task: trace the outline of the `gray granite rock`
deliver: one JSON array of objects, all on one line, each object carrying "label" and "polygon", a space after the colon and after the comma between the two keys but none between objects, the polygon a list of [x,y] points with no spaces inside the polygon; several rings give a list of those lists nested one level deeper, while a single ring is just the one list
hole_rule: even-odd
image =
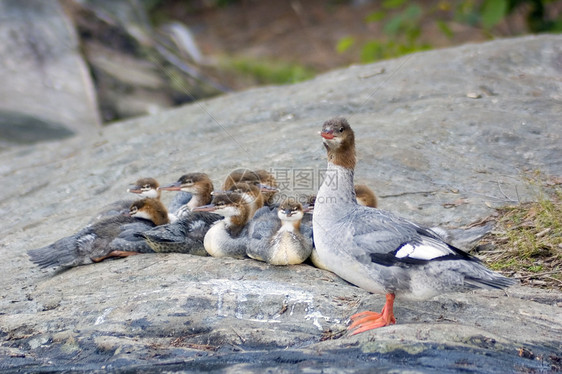
[{"label": "gray granite rock", "polygon": [[359,371],[478,372],[547,371],[560,369],[562,322],[562,293],[516,286],[507,291],[444,295],[424,302],[397,301],[394,309],[399,324],[353,336],[343,334],[348,316],[364,309],[379,310],[385,300],[344,282],[332,274],[306,265],[276,267],[250,260],[218,259],[176,254],[148,254],[76,268],[60,273],[34,268],[24,251],[46,245],[83,227],[103,204],[125,197],[127,184],[142,176],[153,176],[166,183],[189,171],[206,171],[218,185],[231,169],[242,167],[273,169],[287,194],[315,190],[326,159],[318,132],[323,121],[339,114],[347,117],[356,131],[358,152],[357,180],[373,187],[379,197],[380,206],[424,224],[458,227],[489,215],[495,206],[536,198],[535,188],[526,181],[525,172],[539,170],[546,174],[561,176],[562,36],[543,36],[497,41],[411,55],[399,59],[335,71],[300,84],[248,90],[108,127],[99,135],[13,148],[1,154],[9,162],[1,164],[0,212],[5,219],[0,230],[0,288],[0,369],[7,371],[97,370],[251,372],[320,371]]},{"label": "gray granite rock", "polygon": [[71,21],[65,14],[57,1],[40,2],[27,0],[5,0],[0,3],[0,12],[2,19],[0,26],[0,113],[0,147],[16,143],[31,143],[43,139],[54,139],[67,137],[73,134],[90,134],[98,131],[99,123],[95,92],[87,67],[80,54],[77,37]]}]

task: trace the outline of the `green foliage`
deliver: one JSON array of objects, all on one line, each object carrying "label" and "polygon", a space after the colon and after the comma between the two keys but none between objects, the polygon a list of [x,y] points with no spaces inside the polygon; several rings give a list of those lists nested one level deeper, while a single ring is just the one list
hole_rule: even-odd
[{"label": "green foliage", "polygon": [[[423,50],[431,49],[431,44],[421,42],[423,22],[434,22],[440,32],[448,38],[454,38],[454,34],[449,22],[457,22],[480,28],[485,35],[493,36],[495,27],[505,22],[513,14],[524,14],[527,26],[529,32],[562,32],[562,19],[549,19],[546,11],[548,4],[556,0],[442,0],[437,3],[405,0],[384,0],[381,5],[380,9],[367,15],[365,19],[365,23],[380,23],[384,34],[382,38],[365,42],[361,47],[360,58],[362,62],[370,62],[382,59],[391,58],[406,54]],[[356,44],[354,36],[346,36],[337,43],[336,50],[340,53],[350,52]]]},{"label": "green foliage", "polygon": [[312,69],[309,69],[300,65],[286,63],[275,61],[256,60],[245,58],[236,58],[223,62],[224,67],[247,76],[260,84],[284,84],[300,82],[314,77],[315,73]]},{"label": "green foliage", "polygon": [[346,36],[348,37],[341,38],[338,42],[337,46],[336,47],[336,51],[339,53],[343,53],[351,48],[355,42],[354,38],[350,36]]},{"label": "green foliage", "polygon": [[500,22],[506,16],[508,7],[508,0],[486,0],[483,4],[481,12],[481,19],[483,27],[487,29],[491,28]]},{"label": "green foliage", "polygon": [[384,0],[382,6],[386,9],[392,9],[397,8],[403,5],[406,1],[407,0]]}]

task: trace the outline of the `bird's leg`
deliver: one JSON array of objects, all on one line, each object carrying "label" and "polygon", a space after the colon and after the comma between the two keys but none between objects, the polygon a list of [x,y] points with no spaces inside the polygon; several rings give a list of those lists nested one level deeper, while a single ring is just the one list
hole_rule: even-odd
[{"label": "bird's leg", "polygon": [[126,257],[139,254],[138,252],[128,251],[121,251],[115,250],[104,256],[100,257],[91,258],[91,260],[95,263],[101,262],[102,261],[108,258],[115,257]]},{"label": "bird's leg", "polygon": [[352,323],[348,328],[348,330],[352,330],[351,335],[353,335],[372,329],[390,325],[396,322],[393,312],[393,303],[396,296],[392,293],[388,293],[386,296],[386,302],[380,314],[378,313],[367,311],[358,313],[350,317]]}]

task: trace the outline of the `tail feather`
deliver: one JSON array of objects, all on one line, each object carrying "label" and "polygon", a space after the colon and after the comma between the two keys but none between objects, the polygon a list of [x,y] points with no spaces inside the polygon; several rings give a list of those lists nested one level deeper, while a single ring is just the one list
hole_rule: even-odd
[{"label": "tail feather", "polygon": [[465,276],[465,283],[472,286],[480,288],[503,289],[515,284],[517,281],[512,278],[508,278],[496,273],[492,273],[486,277],[477,277]]},{"label": "tail feather", "polygon": [[55,249],[52,245],[41,248],[30,250],[27,253],[30,258],[30,260],[41,268],[54,267],[58,267],[63,266],[64,262],[59,253]]},{"label": "tail feather", "polygon": [[[90,259],[80,255],[80,251],[78,247],[82,243],[73,236],[69,237],[63,238],[48,246],[36,249],[29,250],[27,253],[31,261],[42,268],[53,267],[72,267],[86,263]],[[86,236],[85,241],[92,240],[92,239]]]}]

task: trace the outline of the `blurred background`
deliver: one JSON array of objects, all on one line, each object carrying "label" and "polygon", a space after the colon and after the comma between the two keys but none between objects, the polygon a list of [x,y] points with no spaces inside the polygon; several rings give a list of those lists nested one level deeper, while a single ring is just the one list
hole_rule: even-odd
[{"label": "blurred background", "polygon": [[322,72],[354,64],[368,63],[420,51],[494,39],[537,33],[560,33],[562,29],[562,1],[542,0],[208,0],[67,0],[40,2],[33,0],[1,0],[0,5],[0,78],[4,83],[0,90],[0,150],[12,144],[25,144],[99,130],[100,126],[131,117],[149,114],[197,100],[261,85],[286,84],[307,80]]}]

